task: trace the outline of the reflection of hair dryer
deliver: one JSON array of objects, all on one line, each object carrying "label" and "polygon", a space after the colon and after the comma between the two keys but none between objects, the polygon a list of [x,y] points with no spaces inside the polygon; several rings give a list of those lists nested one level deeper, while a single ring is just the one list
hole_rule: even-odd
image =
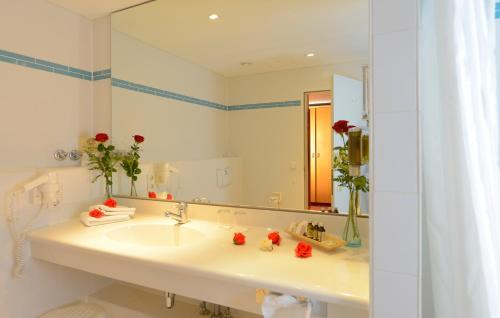
[{"label": "reflection of hair dryer", "polygon": [[170,177],[173,173],[180,173],[179,169],[175,168],[175,167],[168,163],[161,163],[156,165],[154,170],[155,178],[155,183],[157,186],[167,184]]}]

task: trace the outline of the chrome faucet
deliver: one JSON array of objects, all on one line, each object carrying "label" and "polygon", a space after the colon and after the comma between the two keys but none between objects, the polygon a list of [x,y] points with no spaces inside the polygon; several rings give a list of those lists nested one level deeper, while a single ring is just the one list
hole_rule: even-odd
[{"label": "chrome faucet", "polygon": [[188,210],[188,206],[186,202],[180,202],[176,204],[177,212],[178,213],[171,212],[169,211],[165,212],[165,217],[169,217],[177,221],[177,224],[184,224],[189,222],[188,213],[187,208]]}]

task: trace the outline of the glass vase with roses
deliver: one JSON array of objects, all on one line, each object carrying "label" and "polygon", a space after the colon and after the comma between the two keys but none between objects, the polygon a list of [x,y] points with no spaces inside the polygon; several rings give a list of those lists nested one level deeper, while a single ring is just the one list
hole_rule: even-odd
[{"label": "glass vase with roses", "polygon": [[361,246],[361,238],[358,224],[357,217],[360,212],[359,192],[369,192],[369,182],[366,176],[352,176],[349,172],[349,141],[346,137],[350,129],[355,127],[346,120],[338,120],[331,128],[341,137],[342,145],[334,147],[333,169],[334,173],[333,179],[339,187],[343,187],[349,189],[349,209],[346,224],[345,224],[342,238],[347,242],[346,245],[350,247],[357,247]]}]

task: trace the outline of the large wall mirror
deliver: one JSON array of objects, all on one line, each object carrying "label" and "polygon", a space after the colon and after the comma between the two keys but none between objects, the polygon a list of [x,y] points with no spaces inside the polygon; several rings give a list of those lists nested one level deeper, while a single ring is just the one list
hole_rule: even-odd
[{"label": "large wall mirror", "polygon": [[[137,196],[230,205],[242,205],[271,208],[346,213],[349,205],[349,190],[342,185],[334,166],[336,159],[350,159],[347,169],[352,174],[368,177],[369,113],[368,89],[369,51],[368,0],[258,0],[246,1],[224,0],[205,1],[193,0],[157,0],[115,13],[112,17],[112,132],[114,144],[123,150],[129,147],[135,134],[144,135],[145,141],[141,145],[141,172],[135,184]],[[114,192],[119,195],[130,195],[130,179],[122,172],[116,176]],[[340,120],[349,121],[353,134],[339,134],[331,127]],[[362,214],[368,214],[368,184],[360,196]],[[362,161],[351,159],[357,150],[362,152]],[[360,135],[358,142],[344,143]],[[345,146],[349,153],[338,154]],[[363,147],[350,153],[356,144]]]}]

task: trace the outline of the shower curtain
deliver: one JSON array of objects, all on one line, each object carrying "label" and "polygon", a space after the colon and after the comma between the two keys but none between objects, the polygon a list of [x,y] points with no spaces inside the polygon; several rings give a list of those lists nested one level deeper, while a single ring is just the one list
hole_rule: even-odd
[{"label": "shower curtain", "polygon": [[[436,318],[483,318],[500,317],[500,229],[499,116],[496,93],[495,30],[495,0],[421,0],[420,68],[421,146],[423,200],[422,204],[424,241],[428,242],[423,247],[424,259],[428,259],[429,267],[423,265],[423,307],[428,309],[430,301]],[[428,311],[422,318],[431,318]]]}]

